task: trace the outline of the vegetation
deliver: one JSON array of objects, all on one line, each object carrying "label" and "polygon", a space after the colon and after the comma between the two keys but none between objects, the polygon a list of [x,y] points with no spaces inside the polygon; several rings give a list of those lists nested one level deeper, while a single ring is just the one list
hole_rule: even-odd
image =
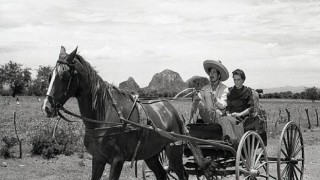
[{"label": "vegetation", "polygon": [[32,82],[32,84],[28,92],[28,95],[32,95],[41,96],[45,95],[48,87],[49,85],[49,79],[50,75],[53,70],[54,69],[50,66],[39,66],[39,69],[37,69],[37,73],[36,80],[35,78]]},{"label": "vegetation", "polygon": [[11,61],[10,62],[4,65],[1,65],[0,72],[0,84],[8,84],[10,87],[12,91],[12,95],[14,98],[16,94],[20,94],[28,87],[30,82],[31,82],[31,75],[30,68],[26,68],[22,69],[22,65]]},{"label": "vegetation", "polygon": [[59,154],[70,155],[77,151],[77,145],[76,143],[81,139],[80,134],[72,134],[76,131],[70,127],[69,125],[67,129],[59,129],[58,133],[57,131],[54,139],[53,137],[53,129],[51,128],[46,128],[39,131],[32,137],[31,138],[31,143],[32,147],[31,151],[32,155],[42,155],[44,158],[49,159],[54,157]]},{"label": "vegetation", "polygon": [[[40,66],[37,70],[37,74],[35,79],[32,79],[31,76],[30,68],[22,68],[22,65],[14,62],[10,61],[6,65],[1,65],[0,70],[0,95],[5,96],[13,95],[13,97],[17,95],[26,95],[30,96],[34,95],[39,96],[44,96],[49,85],[49,78],[52,71],[54,67],[48,66]],[[292,93],[291,91],[271,93],[260,96],[260,98],[264,98],[271,99],[269,98],[282,99],[308,99],[314,102],[316,100],[320,100],[320,89],[316,87],[307,87],[303,92],[299,93]],[[170,97],[174,97],[178,92],[168,91],[167,89],[163,89],[147,91],[143,89],[138,90],[138,94],[142,97],[149,98]],[[202,89],[200,88],[210,81],[206,78],[202,77],[192,79],[188,80],[188,87],[193,87],[197,89]],[[3,89],[4,84],[10,85],[10,89]],[[263,89],[257,89],[258,93],[262,95]]]},{"label": "vegetation", "polygon": [[[13,111],[16,111],[17,132],[22,140],[24,154],[28,154],[30,152],[35,155],[39,155],[45,158],[52,158],[59,154],[69,155],[73,153],[82,153],[84,149],[83,142],[84,133],[85,129],[83,123],[76,123],[70,124],[61,120],[55,134],[55,139],[52,138],[54,128],[57,121],[56,119],[50,119],[45,117],[44,113],[40,110],[41,104],[35,97],[20,97],[20,106],[12,102],[8,104],[0,103],[0,106],[2,115],[0,119],[1,124],[0,129],[0,139],[5,139],[6,143],[3,141],[0,142],[0,149],[3,157],[5,153],[11,157],[14,156],[16,141],[10,137],[15,137],[14,125],[12,115]],[[287,120],[286,108],[291,112],[291,120],[301,125],[301,128],[308,128],[308,121],[305,109],[309,109],[309,113],[312,129],[317,125],[315,108],[316,109],[320,110],[320,103],[318,102],[312,103],[308,101],[286,100],[282,99],[276,100],[262,99],[260,102],[264,109],[266,110],[268,119],[268,131],[274,135],[278,135],[282,127]],[[182,100],[172,101],[173,105],[177,108],[178,113],[188,120],[190,116],[191,100],[189,99],[180,99]],[[75,113],[79,114],[76,98],[72,98],[65,104],[65,108]],[[4,97],[0,97],[0,102],[4,102]],[[67,117],[72,120],[77,120],[75,117]]]},{"label": "vegetation", "polygon": [[[6,136],[10,139],[15,136],[13,117],[13,112],[16,112],[17,133],[22,141],[23,154],[28,154],[39,155],[45,158],[49,158],[54,157],[59,154],[69,155],[73,153],[82,153],[83,149],[83,141],[84,127],[82,123],[78,123],[70,124],[60,120],[55,133],[55,140],[53,137],[53,130],[57,121],[56,119],[48,119],[40,109],[42,102],[39,102],[36,97],[29,96],[19,97],[20,101],[20,105],[16,105],[15,100],[8,103],[3,103],[6,97],[0,97],[0,105],[1,113],[0,120],[1,124],[0,128],[0,151],[2,148],[2,152],[10,152],[12,156],[18,152],[16,146],[7,146],[5,142],[1,140]],[[69,110],[78,114],[80,113],[76,104],[76,99],[72,97],[65,105]],[[72,120],[78,120],[73,117],[67,117]]]},{"label": "vegetation", "polygon": [[[4,65],[1,65],[0,70],[0,94],[3,96],[7,96],[11,95],[14,97],[17,95],[32,95],[41,96],[45,95],[48,84],[48,80],[53,68],[49,66],[39,66],[39,70],[38,68],[37,71],[36,79],[32,79],[31,74],[31,68],[23,68],[22,65],[12,61],[8,61],[10,62]],[[3,86],[6,85],[11,89],[4,89]]]},{"label": "vegetation", "polygon": [[6,158],[10,158],[14,157],[14,152],[13,147],[17,145],[18,143],[18,139],[14,137],[3,136],[2,139],[3,143],[4,141],[4,145],[0,150],[0,156],[3,156],[6,160]]},{"label": "vegetation", "polygon": [[320,89],[316,87],[313,87],[309,88],[305,88],[305,90],[303,92],[299,93],[293,93],[290,91],[282,92],[278,92],[265,94],[264,93],[263,98],[272,99],[270,98],[281,99],[307,99],[312,101],[313,102],[316,100],[320,100]]}]

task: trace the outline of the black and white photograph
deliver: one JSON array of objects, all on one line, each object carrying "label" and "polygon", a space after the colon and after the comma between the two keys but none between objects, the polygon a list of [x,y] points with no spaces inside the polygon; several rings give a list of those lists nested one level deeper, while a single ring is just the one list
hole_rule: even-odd
[{"label": "black and white photograph", "polygon": [[319,125],[320,99],[320,1],[314,0],[126,0],[119,1],[107,0],[86,1],[82,0],[27,0],[0,0],[0,180],[178,180],[250,180],[254,179],[283,180],[317,180],[320,176],[320,129]]}]

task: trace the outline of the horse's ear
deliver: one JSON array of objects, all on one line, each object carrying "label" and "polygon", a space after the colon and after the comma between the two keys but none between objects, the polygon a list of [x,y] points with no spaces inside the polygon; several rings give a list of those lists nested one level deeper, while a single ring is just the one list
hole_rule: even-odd
[{"label": "horse's ear", "polygon": [[66,52],[66,51],[65,47],[61,46],[60,54],[65,54]]},{"label": "horse's ear", "polygon": [[78,48],[77,46],[76,49],[72,52],[69,54],[67,61],[70,61],[68,62],[73,63],[73,61],[77,52],[77,48]]}]

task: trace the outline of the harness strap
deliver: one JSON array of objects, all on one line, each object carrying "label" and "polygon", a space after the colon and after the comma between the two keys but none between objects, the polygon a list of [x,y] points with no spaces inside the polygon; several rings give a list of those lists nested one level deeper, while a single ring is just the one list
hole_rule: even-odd
[{"label": "harness strap", "polygon": [[139,140],[135,149],[134,154],[131,161],[131,169],[133,166],[133,162],[135,161],[138,154],[138,151],[141,145],[141,142],[145,140],[147,134],[147,130],[143,130],[142,135],[141,135]]},{"label": "harness strap", "polygon": [[[113,87],[109,86],[108,88],[108,92],[110,96],[112,103],[112,105],[115,109],[117,113],[120,118],[120,121],[122,124],[123,122],[121,119],[123,119],[124,118],[122,113],[120,109],[118,108],[117,103],[112,95],[111,88]],[[125,127],[125,124],[124,125]]]},{"label": "harness strap", "polygon": [[[58,110],[61,110],[65,112],[65,113],[73,116],[84,120],[84,121],[103,124],[108,124],[121,125],[121,123],[108,122],[95,120],[81,116],[71,112],[67,110],[63,107],[59,107],[61,108]],[[78,122],[80,121],[75,121],[69,120],[63,116],[60,112],[61,111],[58,111],[59,116],[68,122]]]},{"label": "harness strap", "polygon": [[[139,152],[141,154],[142,152],[140,151],[142,150],[144,146],[146,141],[146,137],[147,137],[149,131],[144,129],[141,131],[143,131],[141,136],[140,137],[140,138],[135,149],[134,154],[131,161],[131,169],[133,166],[134,161],[135,163],[135,175],[137,179],[137,160],[138,162],[137,158]],[[141,150],[138,152],[138,151],[140,148]]]}]

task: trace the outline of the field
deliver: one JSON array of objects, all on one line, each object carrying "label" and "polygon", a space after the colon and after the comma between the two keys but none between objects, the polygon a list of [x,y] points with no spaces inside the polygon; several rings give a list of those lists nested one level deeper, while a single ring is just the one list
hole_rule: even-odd
[{"label": "field", "polygon": [[[17,105],[14,98],[8,97],[0,97],[0,149],[4,147],[3,137],[15,137],[13,118],[14,111],[16,113],[17,131],[22,142],[23,155],[23,159],[15,158],[5,159],[0,156],[0,179],[10,180],[21,179],[41,179],[45,180],[50,179],[90,179],[91,167],[91,156],[86,153],[82,145],[83,125],[80,123],[69,124],[63,121],[59,123],[57,132],[63,130],[72,141],[75,153],[68,156],[60,155],[55,158],[47,160],[39,156],[31,156],[30,150],[32,149],[31,142],[32,138],[43,131],[51,131],[57,122],[57,119],[49,119],[45,117],[43,112],[40,110],[42,102],[38,101],[36,97],[19,97],[21,105]],[[260,103],[267,113],[268,121],[268,152],[270,156],[275,154],[275,147],[278,141],[279,134],[287,119],[286,108],[290,113],[291,120],[299,124],[302,130],[306,146],[305,179],[318,179],[320,166],[320,161],[317,154],[320,150],[320,133],[317,124],[316,109],[320,112],[320,102],[311,103],[311,101],[273,100],[268,100],[262,99]],[[178,113],[189,119],[191,102],[187,99],[172,102],[177,109]],[[134,169],[130,169],[130,163],[126,163],[120,179],[141,179],[140,162],[138,164],[138,178],[135,178]],[[75,99],[70,99],[65,106],[70,111],[78,113],[78,110]],[[311,130],[308,129],[307,115],[305,109],[308,109],[311,122]],[[19,150],[16,145],[12,150],[17,158]],[[103,178],[107,179],[109,167],[107,165]],[[70,119],[77,120],[71,116]]]}]

